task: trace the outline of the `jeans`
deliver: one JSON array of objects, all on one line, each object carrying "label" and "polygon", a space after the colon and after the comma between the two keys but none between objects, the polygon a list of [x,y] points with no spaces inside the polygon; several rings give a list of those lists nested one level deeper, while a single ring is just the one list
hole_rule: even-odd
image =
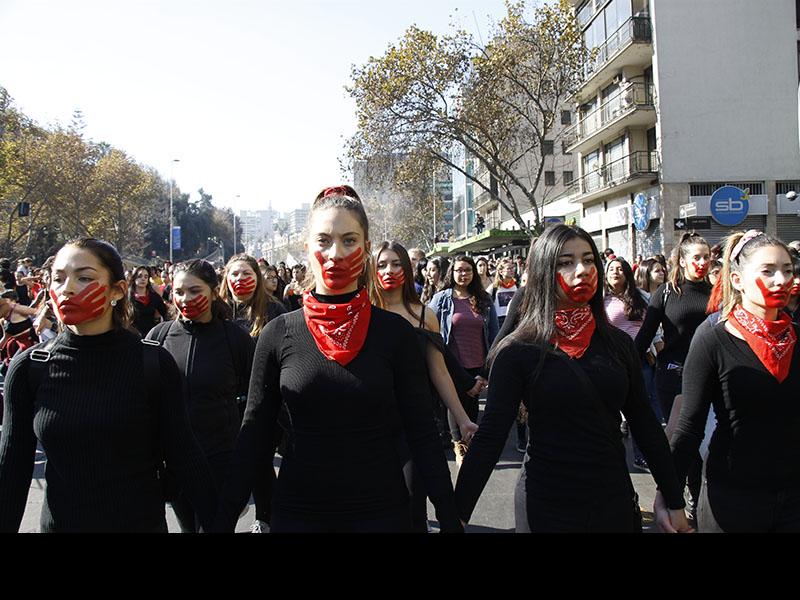
[{"label": "jeans", "polygon": [[[665,423],[656,391],[655,380],[655,369],[645,360],[642,361],[642,371],[646,389],[647,397],[655,415],[661,424]],[[631,437],[633,450],[634,460],[644,459],[640,449],[635,439],[632,434]]]},{"label": "jeans", "polygon": [[704,475],[701,491],[697,519],[697,530],[702,533],[747,532],[800,532],[800,489],[775,491],[770,490],[747,489],[716,481],[709,482]]},{"label": "jeans", "polygon": [[[470,396],[465,393],[459,394],[459,398],[464,409],[467,415],[471,421],[477,423],[479,412],[479,398]],[[461,434],[457,423],[451,412],[448,410],[448,420],[450,427],[450,432],[454,441],[461,441]],[[467,373],[474,377],[481,374],[482,369],[478,367],[479,368],[465,369]]]}]

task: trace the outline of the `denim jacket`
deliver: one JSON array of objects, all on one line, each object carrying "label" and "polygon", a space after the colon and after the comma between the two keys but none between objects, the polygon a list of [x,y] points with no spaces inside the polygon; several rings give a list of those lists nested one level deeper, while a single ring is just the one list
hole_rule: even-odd
[{"label": "denim jacket", "polygon": [[[451,288],[436,293],[431,300],[428,305],[435,313],[439,321],[441,334],[446,346],[449,343],[452,319],[454,312],[453,289]],[[488,309],[484,313],[483,317],[484,325],[484,338],[487,355],[499,330],[499,322],[494,304],[490,304]]]}]

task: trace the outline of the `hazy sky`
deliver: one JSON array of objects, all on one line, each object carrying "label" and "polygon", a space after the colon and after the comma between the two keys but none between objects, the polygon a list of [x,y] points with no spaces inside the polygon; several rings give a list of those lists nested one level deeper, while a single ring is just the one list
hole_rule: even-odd
[{"label": "hazy sky", "polygon": [[213,195],[215,204],[249,210],[268,207],[283,210],[311,200],[320,188],[341,182],[338,160],[343,142],[355,129],[354,106],[342,87],[349,82],[350,68],[382,53],[411,23],[436,32],[447,32],[451,17],[468,31],[486,36],[490,22],[504,13],[503,0],[299,0],[282,2],[269,0],[0,0],[0,84],[7,89],[20,109],[41,124],[69,123],[74,108],[83,110],[88,138],[113,144],[169,177],[172,158],[181,159],[173,171],[177,184],[195,198],[199,186]]}]

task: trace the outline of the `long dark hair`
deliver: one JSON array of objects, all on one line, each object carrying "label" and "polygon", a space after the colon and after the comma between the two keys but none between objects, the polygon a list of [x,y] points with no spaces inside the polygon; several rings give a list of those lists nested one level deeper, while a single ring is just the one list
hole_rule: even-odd
[{"label": "long dark hair", "polygon": [[[175,265],[173,275],[173,283],[178,273],[182,272],[200,279],[210,287],[212,294],[211,312],[213,317],[229,321],[232,317],[232,309],[223,301],[219,298],[218,291],[219,279],[213,265],[207,261],[200,259],[192,259],[192,260],[181,262]],[[180,317],[180,312],[176,311],[176,319]]]},{"label": "long dark hair", "polygon": [[470,294],[470,302],[473,312],[483,315],[493,302],[482,286],[480,277],[477,271],[477,267],[474,261],[471,257],[464,255],[457,255],[450,264],[441,289],[450,289],[454,288],[456,284],[454,274],[455,266],[457,262],[466,262],[471,266],[473,273],[472,279],[467,289]]},{"label": "long dark hair", "polygon": [[431,286],[426,274],[423,274],[424,279],[423,288],[420,297],[422,303],[427,304],[437,292],[441,290],[446,270],[446,266],[443,259],[439,258],[429,258],[426,262],[426,270],[428,265],[433,264],[437,267],[439,274],[439,283]]},{"label": "long dark hair", "polygon": [[[408,313],[420,319],[424,313],[424,306],[415,290],[413,278],[413,266],[406,250],[403,245],[396,241],[384,241],[377,250],[374,255],[374,260],[376,266],[382,252],[389,250],[397,254],[402,267],[405,279],[402,288],[402,302]],[[375,291],[375,296],[371,299],[373,304],[383,307],[382,289],[376,286]],[[422,313],[418,316],[411,306],[414,305],[422,307]]]},{"label": "long dark hair", "polygon": [[[651,288],[651,273],[653,268],[656,264],[661,265],[661,264],[656,258],[652,257],[644,260],[639,264],[635,274],[635,279],[637,286],[649,294],[651,293],[650,286]],[[665,273],[665,282],[666,280],[666,271]]]},{"label": "long dark hair", "polygon": [[[488,361],[492,362],[503,348],[514,343],[534,344],[540,346],[540,356],[536,371],[536,377],[540,373],[547,353],[554,348],[551,342],[556,333],[555,318],[558,302],[556,277],[559,257],[565,243],[572,239],[579,238],[587,242],[591,249],[598,274],[602,264],[599,252],[592,238],[587,232],[580,228],[563,224],[558,224],[548,228],[538,239],[531,252],[527,269],[528,283],[523,289],[523,298],[520,304],[519,315],[519,323],[514,331],[503,339],[489,354]],[[596,332],[608,345],[615,360],[622,356],[623,347],[613,333],[613,329],[609,322],[604,308],[602,287],[598,285],[596,293],[588,303],[593,313],[596,325]]]},{"label": "long dark hair", "polygon": [[[604,285],[605,295],[616,296],[624,302],[624,312],[627,318],[631,321],[641,321],[648,306],[647,304],[636,286],[632,269],[628,262],[623,258],[618,257],[608,262],[606,266],[606,276],[604,280]],[[614,263],[620,263],[625,281],[625,288],[621,294],[616,294],[613,289],[609,286],[607,279],[607,274],[610,267]]]},{"label": "long dark hair", "polygon": [[[97,258],[110,273],[110,283],[113,285],[121,281],[126,282],[124,264],[118,251],[111,243],[94,238],[83,237],[67,242],[64,246],[73,246],[90,252]],[[132,319],[132,306],[126,293],[116,304],[112,309],[112,323],[115,330],[131,329]]]},{"label": "long dark hair", "polygon": [[134,268],[128,279],[128,298],[132,303],[135,299],[136,287],[136,283],[135,283],[138,273],[143,270],[147,273],[148,276],[146,288],[146,294],[148,295],[154,291],[150,278],[150,272],[148,267],[142,265]]},{"label": "long dark hair", "polygon": [[253,270],[256,281],[256,288],[251,298],[246,304],[246,319],[251,325],[250,336],[257,339],[269,320],[268,313],[268,304],[278,301],[266,291],[264,277],[255,258],[246,254],[237,254],[230,258],[225,267],[222,279],[219,286],[219,297],[234,311],[235,301],[229,287],[227,279],[231,266],[237,262],[244,262]]}]

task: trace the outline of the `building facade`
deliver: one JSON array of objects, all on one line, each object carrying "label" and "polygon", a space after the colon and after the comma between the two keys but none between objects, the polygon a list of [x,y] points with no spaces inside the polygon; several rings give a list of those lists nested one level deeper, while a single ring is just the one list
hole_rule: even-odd
[{"label": "building facade", "polygon": [[577,155],[577,174],[571,199],[582,227],[591,233],[600,248],[611,247],[618,255],[629,257],[670,252],[683,230],[695,229],[713,245],[733,230],[758,228],[789,241],[800,238],[800,204],[786,201],[786,192],[800,189],[800,148],[798,142],[798,108],[800,1],[701,0],[571,0],[588,48],[595,50],[575,98],[575,119],[567,133],[567,149]]}]

